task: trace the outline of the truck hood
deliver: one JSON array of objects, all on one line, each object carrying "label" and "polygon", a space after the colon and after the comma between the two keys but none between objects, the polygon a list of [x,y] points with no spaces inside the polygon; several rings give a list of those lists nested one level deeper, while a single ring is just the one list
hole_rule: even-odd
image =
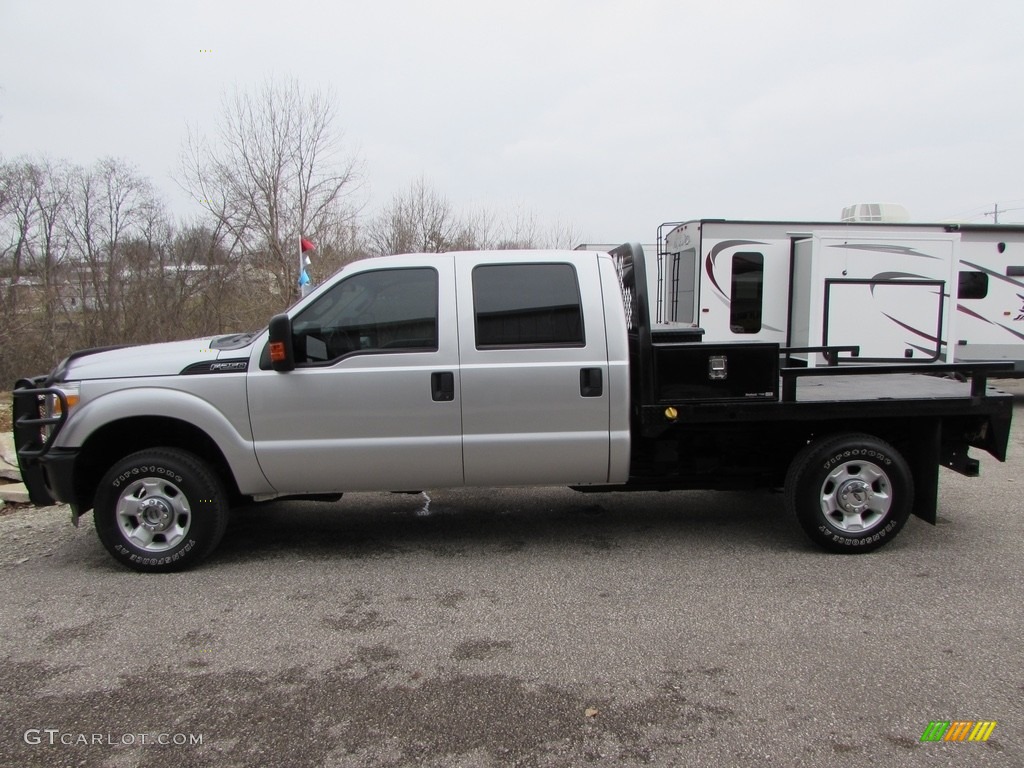
[{"label": "truck hood", "polygon": [[[73,355],[57,368],[57,378],[64,380],[81,380],[178,375],[191,368],[195,372],[209,372],[208,365],[221,359],[247,360],[253,342],[258,334],[211,337],[182,341],[80,352]],[[238,371],[244,371],[245,367],[238,367]]]}]

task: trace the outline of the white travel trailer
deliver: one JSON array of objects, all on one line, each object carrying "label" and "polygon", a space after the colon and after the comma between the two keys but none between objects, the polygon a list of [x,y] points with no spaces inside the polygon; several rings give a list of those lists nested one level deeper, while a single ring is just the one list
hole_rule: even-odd
[{"label": "white travel trailer", "polygon": [[[704,219],[661,225],[658,234],[658,266],[652,314],[661,327],[702,327],[705,341],[771,341],[786,347],[859,346],[862,361],[959,362],[1012,361],[1017,375],[1024,375],[1024,225],[919,224],[846,222],[775,222]],[[821,354],[807,353],[793,357],[812,366],[825,362]]]}]

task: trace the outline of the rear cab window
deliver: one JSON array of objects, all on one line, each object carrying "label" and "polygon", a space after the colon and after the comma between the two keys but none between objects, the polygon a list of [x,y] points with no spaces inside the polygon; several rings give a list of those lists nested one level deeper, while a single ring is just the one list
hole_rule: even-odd
[{"label": "rear cab window", "polygon": [[558,263],[528,264],[497,264],[479,265],[473,269],[473,295],[476,349],[556,347],[585,347],[585,334],[581,299],[576,269],[570,264]]}]

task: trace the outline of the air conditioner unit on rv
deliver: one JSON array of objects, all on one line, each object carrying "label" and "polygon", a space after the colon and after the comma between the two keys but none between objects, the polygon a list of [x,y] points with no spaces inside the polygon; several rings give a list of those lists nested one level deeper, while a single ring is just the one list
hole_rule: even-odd
[{"label": "air conditioner unit on rv", "polygon": [[910,221],[909,213],[904,206],[892,203],[860,203],[843,208],[841,222],[874,222],[901,223]]}]

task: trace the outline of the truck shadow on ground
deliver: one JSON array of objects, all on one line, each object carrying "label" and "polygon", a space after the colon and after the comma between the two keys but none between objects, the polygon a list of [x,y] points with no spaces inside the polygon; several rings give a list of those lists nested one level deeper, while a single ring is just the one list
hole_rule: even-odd
[{"label": "truck shadow on ground", "polygon": [[668,494],[606,494],[589,496],[561,489],[540,491],[438,491],[426,495],[352,494],[337,503],[281,501],[235,509],[225,537],[212,559],[224,563],[286,556],[355,558],[400,556],[424,551],[438,557],[462,557],[535,550],[577,551],[590,554],[668,542],[684,551],[817,551],[784,511],[781,494],[691,492]]}]

